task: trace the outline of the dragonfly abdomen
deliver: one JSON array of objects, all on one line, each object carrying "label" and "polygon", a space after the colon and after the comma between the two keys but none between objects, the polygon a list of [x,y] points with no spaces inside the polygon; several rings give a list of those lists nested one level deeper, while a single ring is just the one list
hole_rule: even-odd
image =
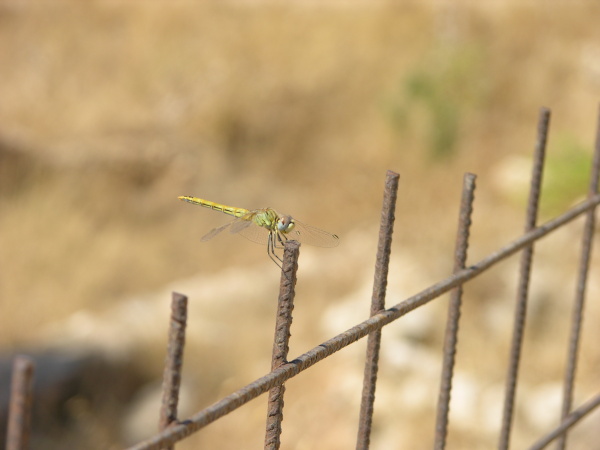
[{"label": "dragonfly abdomen", "polygon": [[190,196],[180,196],[179,199],[187,202],[209,208],[213,210],[219,211],[232,216],[237,217],[241,217],[249,213],[249,210],[246,209],[233,207],[198,198]]}]

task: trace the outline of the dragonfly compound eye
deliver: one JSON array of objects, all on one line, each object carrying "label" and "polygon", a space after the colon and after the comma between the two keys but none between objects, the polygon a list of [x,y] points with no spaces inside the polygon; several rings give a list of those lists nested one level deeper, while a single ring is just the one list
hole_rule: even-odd
[{"label": "dragonfly compound eye", "polygon": [[290,216],[283,216],[279,218],[277,226],[278,230],[285,233],[290,232],[294,228],[295,224],[293,220]]}]

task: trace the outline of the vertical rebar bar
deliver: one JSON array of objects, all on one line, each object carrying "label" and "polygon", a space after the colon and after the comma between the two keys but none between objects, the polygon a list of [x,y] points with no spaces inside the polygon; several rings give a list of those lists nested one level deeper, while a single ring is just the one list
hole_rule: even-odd
[{"label": "vertical rebar bar", "polygon": [[[177,423],[177,411],[183,361],[185,338],[185,334],[187,319],[187,308],[188,298],[180,293],[172,292],[171,313],[168,337],[168,345],[163,376],[162,393],[162,404],[160,414],[159,427],[159,431],[165,429],[174,423]],[[170,446],[165,449],[172,450],[174,446]]]},{"label": "vertical rebar bar", "polygon": [[[385,308],[385,298],[389,265],[396,200],[399,178],[399,174],[388,170],[386,177],[382,211],[376,260],[373,291],[370,313],[371,317]],[[366,360],[364,374],[357,442],[356,449],[365,450],[369,448],[378,366],[379,352],[381,337],[381,330],[369,334],[368,338]]]},{"label": "vertical rebar bar", "polygon": [[[443,362],[437,412],[434,449],[439,450],[445,449],[446,444],[449,409],[452,385],[452,381],[457,345],[461,303],[463,289],[461,284],[452,290],[449,305],[443,352]],[[464,177],[462,195],[459,214],[459,220],[455,250],[454,274],[465,268],[466,263],[474,195],[476,175],[467,172]]]},{"label": "vertical rebar bar", "polygon": [[[596,208],[589,211],[586,215],[582,239],[582,246],[575,297],[573,307],[572,318],[563,391],[563,401],[560,419],[564,420],[570,412],[572,405],[573,394],[583,317],[587,281],[590,263],[595,225],[595,216]],[[600,170],[600,111],[599,113],[596,136],[595,149],[591,171],[588,198],[592,197],[598,193]],[[558,441],[557,448],[562,450],[566,447],[567,433],[565,432]]]},{"label": "vertical rebar bar", "polygon": [[[524,332],[526,318],[528,294],[534,247],[533,244],[524,249],[521,258],[518,290],[514,316],[514,321],[510,357],[506,385],[506,389],[499,445],[499,449],[506,450],[509,446],[516,390],[518,378],[518,372]],[[546,147],[550,118],[550,109],[542,108],[539,115],[538,130],[538,135],[535,149],[525,228],[525,233],[533,230],[536,226]]]},{"label": "vertical rebar bar", "polygon": [[[277,311],[271,370],[276,369],[287,362],[289,347],[290,332],[292,321],[292,314],[294,306],[295,289],[300,243],[290,240],[285,243]],[[270,450],[279,450],[281,439],[285,386],[282,384],[269,389],[265,441],[264,448]]]},{"label": "vertical rebar bar", "polygon": [[6,450],[26,450],[29,445],[33,388],[33,384],[34,364],[32,359],[26,356],[17,355],[13,363],[11,386],[11,397],[10,402],[6,446]]}]

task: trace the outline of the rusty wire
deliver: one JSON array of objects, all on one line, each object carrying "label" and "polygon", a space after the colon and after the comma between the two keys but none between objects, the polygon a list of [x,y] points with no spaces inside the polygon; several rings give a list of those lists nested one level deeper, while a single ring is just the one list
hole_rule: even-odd
[{"label": "rusty wire", "polygon": [[[595,208],[587,211],[582,238],[582,245],[576,289],[572,315],[571,328],[568,348],[563,391],[563,402],[561,412],[561,420],[565,420],[571,409],[576,369],[580,343],[586,288],[593,242],[593,237],[595,226]],[[592,197],[598,193],[600,172],[600,111],[599,113],[594,156],[591,170],[588,197]],[[567,434],[563,433],[560,438],[557,446],[558,450],[564,450],[566,446]]]},{"label": "rusty wire", "polygon": [[[448,418],[457,343],[462,295],[462,284],[452,289],[449,305],[443,352],[442,372],[439,392],[435,432],[435,440],[434,449],[439,450],[445,449],[448,424]],[[467,173],[464,177],[462,194],[459,215],[459,222],[457,234],[455,253],[454,274],[464,269],[466,263],[472,212],[473,208],[476,174]]]},{"label": "rusty wire", "polygon": [[[393,230],[395,215],[395,209],[399,179],[399,174],[388,170],[386,176],[376,259],[373,291],[370,312],[371,317],[385,309],[385,299]],[[381,328],[370,333],[368,337],[359,420],[357,443],[356,448],[366,450],[369,446],[373,412],[374,408],[375,392],[377,377],[379,352],[381,339]]]},{"label": "rusty wire", "polygon": [[[295,291],[300,243],[292,240],[286,242],[284,252],[276,319],[275,333],[273,347],[271,371],[276,370],[287,362],[289,347],[290,332],[292,321],[292,313],[294,306]],[[269,392],[265,440],[264,448],[270,450],[277,450],[280,446],[280,439],[282,427],[285,385],[281,384],[271,388]]]},{"label": "rusty wire", "polygon": [[23,355],[19,355],[14,358],[13,365],[11,387],[11,395],[9,407],[9,414],[6,445],[6,450],[25,450],[29,448],[29,442],[31,423],[31,417],[33,386],[34,364],[32,359]]},{"label": "rusty wire", "polygon": [[[172,295],[170,324],[168,338],[168,347],[163,376],[162,395],[162,401],[159,424],[159,430],[163,430],[177,422],[177,410],[179,398],[179,392],[181,381],[181,373],[183,362],[183,356],[185,340],[185,332],[187,320],[187,296],[173,292]],[[173,446],[168,446],[164,449],[172,450]]]},{"label": "rusty wire", "polygon": [[[513,331],[506,384],[506,389],[499,445],[499,449],[505,450],[509,447],[510,437],[518,377],[518,373],[526,319],[528,295],[533,256],[533,242],[525,247],[521,258],[517,299],[515,307]],[[539,115],[538,134],[534,156],[530,190],[526,217],[525,232],[529,232],[536,227],[546,147],[550,117],[550,110],[542,108]]]},{"label": "rusty wire", "polygon": [[462,270],[395,305],[375,315],[305,353],[268,374],[258,379],[192,416],[186,422],[174,425],[141,443],[130,447],[131,450],[140,450],[159,449],[183,439],[276,386],[281,384],[325,358],[358,340],[390,323],[458,286],[476,277],[493,266],[590,210],[600,203],[600,195],[594,195],[561,215],[533,229],[476,263]]}]

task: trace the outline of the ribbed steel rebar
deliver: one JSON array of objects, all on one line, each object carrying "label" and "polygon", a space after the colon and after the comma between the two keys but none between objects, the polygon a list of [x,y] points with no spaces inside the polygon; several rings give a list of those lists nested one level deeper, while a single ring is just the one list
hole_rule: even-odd
[{"label": "ribbed steel rebar", "polygon": [[[273,346],[271,370],[276,370],[287,362],[289,347],[290,332],[292,321],[292,313],[294,306],[295,288],[300,244],[295,241],[287,241],[285,244],[276,319],[275,333]],[[273,450],[279,449],[282,429],[284,398],[285,386],[281,384],[271,388],[269,392],[265,442],[264,449]]]},{"label": "ribbed steel rebar", "polygon": [[[172,295],[170,325],[169,328],[167,352],[163,376],[162,393],[162,404],[160,413],[159,430],[164,430],[177,421],[177,411],[179,399],[179,393],[182,374],[183,358],[185,339],[185,333],[187,318],[187,296],[173,292]],[[169,446],[164,449],[172,450],[173,446]]]},{"label": "ribbed steel rebar", "polygon": [[[533,243],[524,249],[521,259],[517,297],[515,308],[511,348],[507,375],[503,414],[499,444],[499,450],[506,450],[509,446],[518,376],[526,317],[530,277],[533,259]],[[525,227],[525,233],[535,229],[537,219],[547,139],[550,120],[550,111],[543,107],[540,112],[538,128],[538,134],[533,161],[533,166]]]},{"label": "ribbed steel rebar", "polygon": [[[443,352],[443,359],[441,380],[436,419],[434,449],[439,450],[445,449],[446,444],[449,409],[456,352],[462,295],[462,284],[452,290],[449,304]],[[459,214],[459,222],[455,250],[454,273],[464,269],[466,263],[472,212],[473,206],[476,175],[467,172],[464,177],[462,195]]]},{"label": "ribbed steel rebar", "polygon": [[[587,213],[582,236],[582,244],[575,296],[572,315],[570,336],[568,348],[563,391],[563,402],[561,412],[561,420],[565,420],[571,410],[579,349],[587,282],[591,256],[592,251],[596,209],[592,209]],[[600,113],[599,111],[594,156],[591,170],[588,197],[598,194],[600,173]],[[557,449],[562,450],[566,449],[567,433],[563,433],[558,442]]]},{"label": "ribbed steel rebar", "polygon": [[[399,179],[399,174],[388,170],[386,176],[376,259],[373,291],[370,312],[371,317],[385,308],[385,299],[393,230],[393,226],[395,218],[395,209]],[[365,364],[357,441],[356,450],[366,450],[369,446],[376,387],[379,353],[381,338],[381,329],[372,332],[368,337],[366,359]]]},{"label": "ribbed steel rebar", "polygon": [[31,358],[23,355],[19,355],[14,358],[11,385],[11,395],[9,407],[9,412],[6,447],[7,450],[25,450],[29,448],[29,442],[31,427],[31,417],[33,390],[34,362]]}]

